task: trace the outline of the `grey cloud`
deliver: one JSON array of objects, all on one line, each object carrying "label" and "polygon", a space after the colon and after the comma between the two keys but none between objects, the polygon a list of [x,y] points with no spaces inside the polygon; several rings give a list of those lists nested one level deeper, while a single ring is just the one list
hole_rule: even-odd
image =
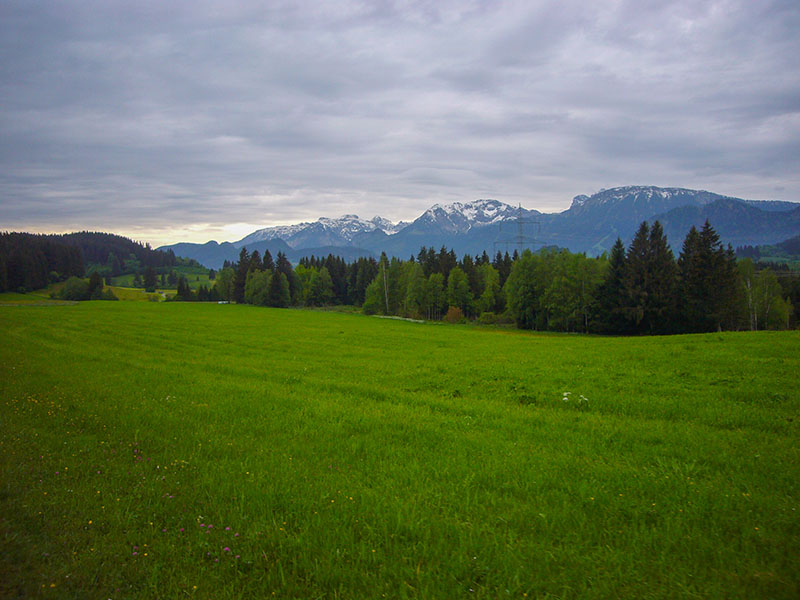
[{"label": "grey cloud", "polygon": [[352,212],[409,219],[434,202],[489,196],[546,210],[565,209],[573,195],[619,184],[646,183],[700,187],[731,194],[771,197],[779,187],[783,199],[800,200],[797,170],[800,104],[799,9],[795,2],[491,2],[167,2],[8,2],[0,6],[0,221],[8,228],[53,227],[54,222],[161,230],[167,220],[176,228],[242,221],[260,225]]}]

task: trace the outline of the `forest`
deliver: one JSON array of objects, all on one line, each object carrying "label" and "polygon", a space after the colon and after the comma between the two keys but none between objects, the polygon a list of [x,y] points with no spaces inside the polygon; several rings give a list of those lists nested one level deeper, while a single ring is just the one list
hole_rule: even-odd
[{"label": "forest", "polygon": [[[112,277],[128,274],[137,275],[142,286],[153,290],[157,283],[156,276],[172,273],[173,267],[180,265],[200,267],[195,261],[176,257],[172,251],[153,250],[149,244],[143,244],[115,234],[83,231],[68,234],[48,235],[12,232],[0,233],[0,292],[13,291],[22,293],[44,288],[49,284],[66,281],[73,277],[79,278],[95,273],[107,281]],[[79,284],[72,282],[73,287]]]},{"label": "forest", "polygon": [[737,260],[731,247],[724,248],[714,228],[707,222],[699,231],[693,227],[686,236],[677,260],[668,244],[661,225],[656,221],[652,226],[643,221],[627,250],[619,238],[609,254],[594,258],[556,248],[500,254],[457,257],[452,250],[423,247],[416,256],[403,260],[382,255],[379,260],[363,258],[349,264],[337,256],[303,258],[295,269],[281,252],[274,260],[268,251],[262,256],[243,247],[237,264],[226,264],[217,275],[213,288],[193,291],[179,281],[178,300],[218,300],[277,307],[343,304],[360,306],[363,313],[455,322],[474,319],[483,324],[507,323],[525,329],[571,332],[632,335],[793,328],[797,325],[794,308],[800,300],[800,278],[796,272],[780,271],[747,259]]}]

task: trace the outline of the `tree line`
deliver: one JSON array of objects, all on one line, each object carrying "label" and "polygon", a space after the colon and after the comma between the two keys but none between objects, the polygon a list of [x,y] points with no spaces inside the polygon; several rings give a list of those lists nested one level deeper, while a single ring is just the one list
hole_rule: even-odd
[{"label": "tree line", "polygon": [[295,268],[281,252],[274,261],[268,250],[262,255],[241,250],[238,262],[226,264],[218,274],[213,289],[204,291],[208,298],[276,307],[345,304],[359,305],[364,313],[399,316],[419,319],[478,320],[484,323],[512,323],[526,329],[613,334],[665,334],[740,329],[788,328],[796,325],[793,306],[800,300],[800,277],[784,277],[747,259],[737,261],[732,249],[723,247],[717,234],[708,222],[699,230],[693,227],[686,236],[679,256],[676,260],[660,224],[643,222],[627,249],[619,238],[609,254],[594,258],[557,248],[489,255],[457,257],[452,250],[425,247],[405,261],[395,257],[363,258],[349,264],[337,256],[303,258]]},{"label": "tree line", "polygon": [[[475,320],[485,323],[511,323],[525,329],[634,335],[796,327],[794,308],[800,301],[800,279],[797,272],[779,271],[746,258],[738,261],[731,247],[725,248],[709,223],[689,231],[676,260],[660,224],[643,222],[627,249],[619,238],[609,253],[596,258],[554,247],[522,252],[456,256],[453,250],[422,247],[417,255],[404,260],[395,257],[361,258],[350,263],[336,256],[302,258],[294,267],[284,254],[242,250],[236,263],[226,263],[216,275],[212,286],[192,290],[183,276],[177,277],[174,301],[225,301],[275,307],[343,305],[358,305],[365,314],[394,315],[418,319]],[[85,271],[83,250],[58,236],[0,233],[0,282],[3,291],[41,288],[55,280],[82,277]],[[162,252],[144,271],[143,287],[154,288],[159,270],[162,279],[176,277],[169,264],[180,264],[181,259]],[[102,284],[71,281],[68,295],[83,299],[100,297]],[[116,256],[110,243],[105,254],[99,249],[93,257],[113,264]]]},{"label": "tree line", "polygon": [[166,252],[152,249],[148,244],[143,244],[114,234],[87,231],[60,235],[51,235],[9,232],[0,233],[0,291],[30,291],[43,288],[49,284],[75,277],[81,278],[89,271],[97,271],[103,277],[117,276],[126,273],[136,273],[143,269],[161,271],[185,262],[177,258],[171,250]]},{"label": "tree line", "polygon": [[[213,287],[205,292],[209,299],[276,307],[303,306],[323,306],[336,304],[361,305],[364,301],[365,290],[377,272],[377,261],[373,258],[360,258],[350,264],[340,257],[329,254],[326,258],[304,257],[295,268],[281,251],[274,259],[268,249],[263,256],[256,250],[249,254],[246,247],[241,249],[238,262],[232,264],[227,261],[216,275]],[[198,290],[196,300],[202,292]]]}]

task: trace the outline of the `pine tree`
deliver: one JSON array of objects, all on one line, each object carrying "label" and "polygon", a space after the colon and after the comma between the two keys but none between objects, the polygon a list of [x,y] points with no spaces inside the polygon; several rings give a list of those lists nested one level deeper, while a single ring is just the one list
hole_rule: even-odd
[{"label": "pine tree", "polygon": [[263,268],[261,258],[258,250],[254,250],[250,257],[248,269],[249,272],[261,271]]},{"label": "pine tree", "polygon": [[686,236],[678,263],[680,278],[680,312],[685,331],[708,332],[734,326],[737,319],[738,294],[737,281],[738,275],[732,249],[725,250],[722,246],[719,237],[707,220],[699,233],[693,226]]},{"label": "pine tree", "polygon": [[245,299],[244,296],[248,270],[250,267],[250,257],[245,246],[240,250],[239,260],[235,269],[235,273],[233,283],[233,300],[237,303],[244,303]]},{"label": "pine tree", "polygon": [[628,323],[623,310],[625,301],[625,248],[622,239],[618,238],[612,248],[607,271],[604,279],[597,291],[595,302],[593,308],[593,314],[594,330],[601,333],[622,334],[629,332]]},{"label": "pine tree", "polygon": [[673,253],[669,246],[661,224],[655,220],[650,232],[649,244],[651,287],[648,291],[649,296],[648,300],[646,317],[650,333],[674,333],[678,331],[677,312],[678,271]]},{"label": "pine tree", "polygon": [[154,292],[157,284],[155,271],[152,266],[148,266],[145,271],[144,278],[144,287],[147,292]]},{"label": "pine tree", "polygon": [[290,296],[290,304],[299,304],[302,300],[302,287],[300,281],[287,257],[280,251],[277,256],[276,267],[276,272],[281,272],[285,277],[289,286]]},{"label": "pine tree", "polygon": [[[271,278],[268,288],[267,297],[268,306],[284,308],[289,306],[291,301],[289,284],[285,274],[277,269]],[[278,254],[280,258],[281,253]]]}]

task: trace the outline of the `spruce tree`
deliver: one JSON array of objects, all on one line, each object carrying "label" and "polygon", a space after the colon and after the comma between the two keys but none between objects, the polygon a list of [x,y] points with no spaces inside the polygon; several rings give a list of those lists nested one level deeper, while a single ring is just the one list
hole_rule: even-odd
[{"label": "spruce tree", "polygon": [[244,297],[247,275],[250,265],[250,257],[245,246],[240,250],[239,260],[235,269],[233,284],[233,300],[237,303],[244,303],[245,299]]},{"label": "spruce tree", "polygon": [[262,261],[262,266],[264,271],[274,271],[275,265],[271,254],[268,249],[265,249]]},{"label": "spruce tree", "polygon": [[152,266],[148,266],[145,271],[144,278],[144,287],[147,292],[154,292],[157,284],[156,275],[155,271]]},{"label": "spruce tree", "polygon": [[648,328],[649,333],[674,333],[678,331],[677,312],[678,272],[674,256],[660,223],[656,220],[650,231],[649,243],[651,286],[648,292],[647,314]]},{"label": "spruce tree", "polygon": [[290,304],[297,304],[301,302],[302,288],[300,281],[287,257],[280,251],[277,256],[276,267],[276,272],[280,272],[284,274],[289,286],[290,296]]},{"label": "spruce tree", "polygon": [[645,220],[640,226],[629,248],[626,258],[625,277],[625,301],[623,307],[623,312],[636,333],[645,334],[671,333],[677,330],[676,316],[677,292],[677,269],[674,257],[665,237],[663,229],[657,220],[651,229]]},{"label": "spruce tree", "polygon": [[270,280],[267,295],[267,303],[269,306],[283,308],[288,307],[291,303],[289,284],[287,278],[283,272],[276,270]]},{"label": "spruce tree", "polygon": [[687,234],[678,263],[680,278],[680,307],[681,317],[686,331],[707,332],[735,326],[737,319],[739,298],[737,282],[738,274],[732,249],[724,249],[716,232],[707,220],[699,233],[694,226]]},{"label": "spruce tree", "polygon": [[594,330],[601,333],[616,334],[624,334],[629,330],[623,309],[625,301],[625,248],[622,239],[618,238],[612,248],[607,271],[604,279],[597,291],[596,298],[593,308],[593,316]]}]

